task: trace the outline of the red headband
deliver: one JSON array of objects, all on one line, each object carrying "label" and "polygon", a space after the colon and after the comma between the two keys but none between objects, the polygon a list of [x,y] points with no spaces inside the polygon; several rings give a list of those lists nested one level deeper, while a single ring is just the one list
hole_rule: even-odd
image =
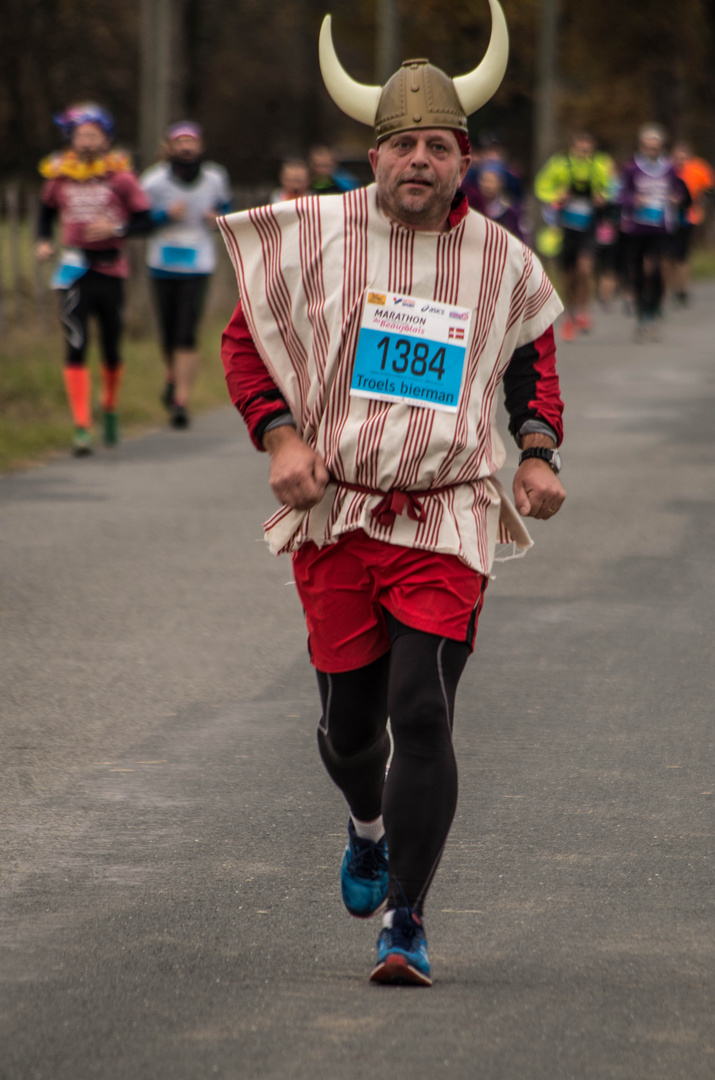
[{"label": "red headband", "polygon": [[470,141],[467,134],[461,131],[456,131],[455,129],[454,133],[457,139],[461,152],[463,156],[471,156],[471,151]]}]

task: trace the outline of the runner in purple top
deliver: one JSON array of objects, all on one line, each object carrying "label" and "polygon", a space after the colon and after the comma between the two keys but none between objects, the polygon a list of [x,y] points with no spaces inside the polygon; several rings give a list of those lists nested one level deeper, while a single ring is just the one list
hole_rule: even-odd
[{"label": "runner in purple top", "polygon": [[657,322],[663,294],[663,277],[662,264],[666,253],[666,240],[677,224],[679,210],[689,205],[690,197],[685,185],[675,172],[668,156],[664,155],[665,132],[658,124],[647,124],[639,130],[639,147],[633,159],[623,167],[621,197],[621,230],[625,239],[627,264],[635,299],[637,319],[636,340],[658,340]]},{"label": "runner in purple top", "polygon": [[480,169],[476,185],[470,188],[467,195],[470,206],[499,224],[521,240],[527,242],[526,238],[521,228],[517,210],[506,195],[504,190],[503,171],[497,163],[488,163]]}]

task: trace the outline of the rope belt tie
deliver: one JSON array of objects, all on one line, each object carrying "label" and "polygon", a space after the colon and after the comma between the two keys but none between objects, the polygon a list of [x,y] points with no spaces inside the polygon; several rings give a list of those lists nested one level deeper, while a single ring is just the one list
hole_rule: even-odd
[{"label": "rope belt tie", "polygon": [[452,484],[423,491],[405,491],[393,488],[386,492],[334,478],[331,479],[340,487],[360,493],[371,495],[382,495],[381,499],[371,512],[377,523],[384,527],[391,527],[394,523],[396,516],[401,516],[406,509],[408,518],[420,524],[424,524],[427,519],[427,513],[423,505],[422,500],[425,496],[438,494],[459,485]]}]

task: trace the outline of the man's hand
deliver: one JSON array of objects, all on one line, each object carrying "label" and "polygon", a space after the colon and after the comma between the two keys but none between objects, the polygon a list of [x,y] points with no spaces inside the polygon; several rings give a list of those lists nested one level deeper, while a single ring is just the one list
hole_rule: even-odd
[{"label": "man's hand", "polygon": [[286,425],[269,430],[263,437],[263,445],[271,457],[269,483],[278,501],[292,508],[307,510],[321,501],[330,478],[322,458],[303,441],[292,426]]},{"label": "man's hand", "polygon": [[55,249],[53,243],[48,240],[40,240],[36,243],[35,250],[35,256],[39,261],[44,261],[50,258],[54,255]]},{"label": "man's hand", "polygon": [[513,490],[517,510],[523,517],[532,517],[542,520],[547,520],[558,512],[566,496],[564,489],[556,475],[545,461],[531,458],[520,465],[514,477]]},{"label": "man's hand", "polygon": [[116,229],[117,223],[113,219],[106,217],[97,217],[83,226],[83,236],[86,243],[97,242],[117,237]]},{"label": "man's hand", "polygon": [[[567,496],[560,481],[547,462],[537,458],[529,458],[519,466],[513,480],[513,493],[517,510],[523,517],[532,517],[542,520],[547,520],[558,512]],[[551,449],[555,447],[554,441],[545,434],[526,434],[523,439],[523,449],[540,446]]]}]

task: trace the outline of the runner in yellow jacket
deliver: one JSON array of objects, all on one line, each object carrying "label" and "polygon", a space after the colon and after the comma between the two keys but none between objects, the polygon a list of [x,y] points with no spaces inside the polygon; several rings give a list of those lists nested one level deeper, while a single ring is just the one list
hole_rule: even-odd
[{"label": "runner in yellow jacket", "polygon": [[563,240],[560,258],[565,277],[564,292],[566,314],[561,327],[561,335],[566,340],[573,340],[579,332],[587,332],[591,326],[589,304],[594,265],[594,256],[597,213],[609,200],[614,188],[615,168],[612,159],[605,153],[596,152],[595,140],[590,134],[583,132],[573,136],[568,152],[555,154],[546,162],[535,178],[535,193],[539,201],[549,206],[562,230]]}]

